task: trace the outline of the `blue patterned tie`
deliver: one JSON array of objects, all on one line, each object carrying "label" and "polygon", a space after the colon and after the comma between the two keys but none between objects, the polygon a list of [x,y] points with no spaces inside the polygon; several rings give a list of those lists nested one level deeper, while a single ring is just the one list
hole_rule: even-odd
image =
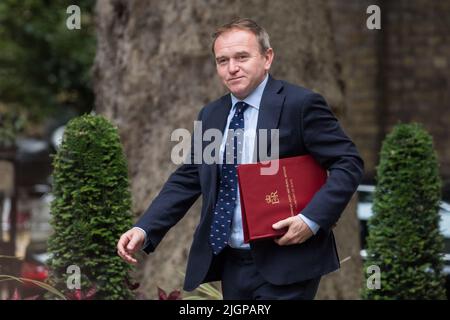
[{"label": "blue patterned tie", "polygon": [[[237,190],[237,164],[242,158],[242,149],[243,137],[239,135],[243,133],[244,125],[244,118],[243,113],[249,105],[243,102],[239,102],[235,104],[236,110],[229,125],[229,130],[233,130],[242,129],[233,133],[228,130],[228,135],[223,156],[223,163],[221,169],[221,177],[218,197],[214,212],[210,235],[210,243],[215,255],[219,254],[223,248],[227,246],[231,227],[231,222],[236,204]],[[227,163],[227,153],[229,159],[231,156],[230,151],[233,150],[233,163]],[[229,139],[231,134],[233,135],[233,140]]]}]

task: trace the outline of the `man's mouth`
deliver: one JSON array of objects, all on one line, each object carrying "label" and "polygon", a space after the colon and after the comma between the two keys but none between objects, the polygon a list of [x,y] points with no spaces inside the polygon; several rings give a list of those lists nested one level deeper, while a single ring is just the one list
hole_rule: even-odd
[{"label": "man's mouth", "polygon": [[238,80],[244,78],[242,77],[243,76],[239,77],[232,78],[228,80],[229,82],[232,81]]}]

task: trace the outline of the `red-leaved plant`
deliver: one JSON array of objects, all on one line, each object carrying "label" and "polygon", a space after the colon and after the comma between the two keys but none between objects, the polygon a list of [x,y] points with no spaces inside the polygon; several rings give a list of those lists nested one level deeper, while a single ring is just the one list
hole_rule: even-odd
[{"label": "red-leaved plant", "polygon": [[[80,289],[75,290],[75,291],[67,296],[69,300],[94,300],[97,289],[95,285],[92,286],[92,287],[85,292],[84,292]],[[137,283],[133,283],[127,278],[126,277],[125,282],[125,283],[128,288],[133,291],[139,288],[140,284],[141,283],[135,282]],[[136,298],[138,299],[141,297],[138,292],[137,294],[136,292]]]},{"label": "red-leaved plant", "polygon": [[97,291],[97,289],[95,285],[92,287],[84,292],[80,289],[76,289],[73,293],[68,294],[67,297],[70,300],[93,300]]},{"label": "red-leaved plant", "polygon": [[179,290],[174,290],[168,294],[166,293],[167,292],[159,287],[158,288],[158,294],[159,300],[181,300],[181,291]]}]

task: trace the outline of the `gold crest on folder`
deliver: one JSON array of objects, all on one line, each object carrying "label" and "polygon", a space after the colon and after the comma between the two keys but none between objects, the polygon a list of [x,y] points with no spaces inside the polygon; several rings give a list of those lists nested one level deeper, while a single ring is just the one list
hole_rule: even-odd
[{"label": "gold crest on folder", "polygon": [[276,191],[273,192],[267,195],[265,199],[268,204],[275,204],[279,203],[279,198],[276,189]]}]

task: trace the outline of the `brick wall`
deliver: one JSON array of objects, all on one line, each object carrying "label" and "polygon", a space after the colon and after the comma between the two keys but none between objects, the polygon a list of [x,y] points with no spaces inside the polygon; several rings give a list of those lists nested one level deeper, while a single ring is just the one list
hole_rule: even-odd
[{"label": "brick wall", "polygon": [[366,170],[366,176],[370,179],[374,174],[374,168],[377,162],[379,146],[378,137],[379,133],[378,116],[379,93],[377,89],[379,62],[377,58],[379,44],[379,31],[367,30],[366,25],[366,7],[375,1],[357,0],[344,1],[340,0],[328,0],[331,10],[331,16],[337,53],[341,64],[342,77],[345,85],[345,116],[343,120],[344,128],[356,144],[365,162]]},{"label": "brick wall", "polygon": [[[380,142],[397,122],[421,122],[433,137],[440,164],[440,169],[448,194],[450,192],[450,1],[398,0],[394,1],[336,0],[328,0],[331,11],[336,48],[341,62],[342,74],[345,84],[346,118],[343,124],[357,145],[366,163],[366,178],[372,178],[377,164]],[[381,30],[367,30],[366,25],[366,9],[371,3],[381,6]]]}]

